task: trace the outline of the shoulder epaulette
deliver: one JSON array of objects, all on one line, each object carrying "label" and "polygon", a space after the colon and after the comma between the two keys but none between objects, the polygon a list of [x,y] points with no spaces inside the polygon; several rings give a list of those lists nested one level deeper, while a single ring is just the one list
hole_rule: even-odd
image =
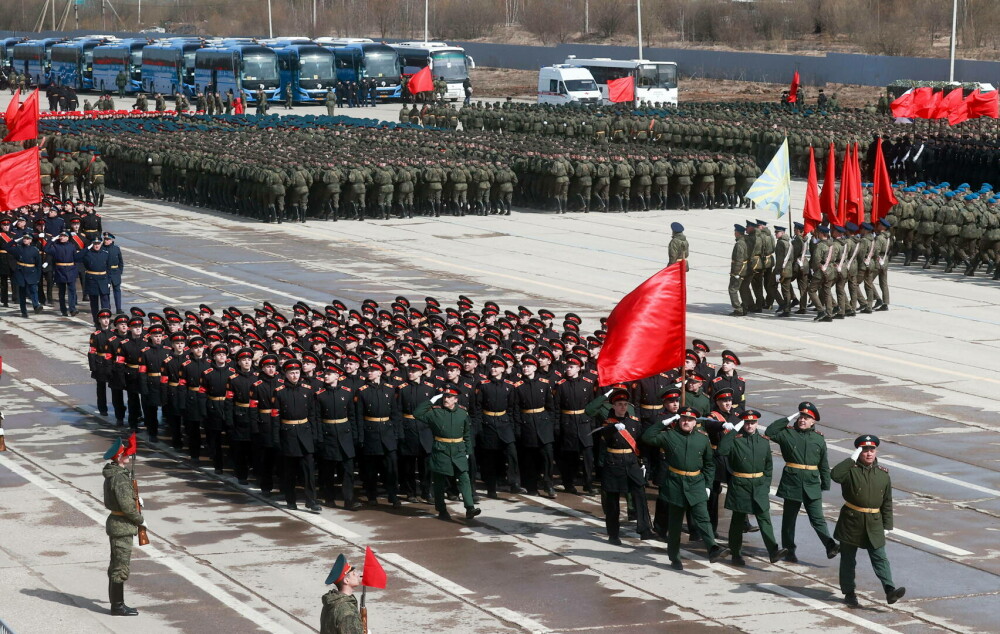
[{"label": "shoulder epaulette", "polygon": [[145,352],[151,349],[151,348],[147,346],[141,349],[141,352]]},{"label": "shoulder epaulette", "polygon": [[823,433],[819,431],[814,428],[813,428],[812,432],[813,431],[819,435],[821,436],[825,436],[824,435]]},{"label": "shoulder epaulette", "polygon": [[204,370],[203,369],[203,374],[207,374],[213,371],[213,368],[210,367]]},{"label": "shoulder epaulette", "polygon": [[888,473],[888,469],[885,467],[881,465],[877,465],[881,470],[887,473]]},{"label": "shoulder epaulette", "polygon": [[275,388],[275,392],[277,392],[283,390],[285,386],[282,384]]},{"label": "shoulder epaulette", "polygon": [[700,427],[696,430],[700,433],[706,436],[708,436],[707,432],[703,429]]},{"label": "shoulder epaulette", "polygon": [[183,361],[182,366],[186,366],[191,363],[191,360],[189,359],[185,359],[187,360]]},{"label": "shoulder epaulette", "polygon": [[482,385],[490,383],[490,380],[488,379],[480,379],[480,385]]},{"label": "shoulder epaulette", "polygon": [[561,385],[566,382],[566,379],[560,379],[557,383],[557,385]]},{"label": "shoulder epaulette", "polygon": [[581,379],[588,382],[593,383],[593,379],[589,378],[591,377],[583,376]]},{"label": "shoulder epaulette", "polygon": [[459,408],[465,410],[466,410],[468,409],[464,406],[460,405],[458,405]]},{"label": "shoulder epaulette", "polygon": [[325,393],[325,388],[319,388],[316,392],[317,395]]},{"label": "shoulder epaulette", "polygon": [[368,387],[368,385],[363,385],[358,388],[358,391],[362,391],[367,389]]},{"label": "shoulder epaulette", "polygon": [[237,376],[237,374],[233,373],[234,374],[230,374],[229,379],[235,379]]},{"label": "shoulder epaulette", "polygon": [[550,383],[550,380],[546,378],[543,377],[539,377],[539,381],[545,383]]},{"label": "shoulder epaulette", "polygon": [[343,390],[350,392],[352,391],[350,387],[343,385],[339,385],[338,387]]},{"label": "shoulder epaulette", "polygon": [[257,386],[262,385],[263,382],[260,380],[258,380],[252,385],[256,387]]},{"label": "shoulder epaulette", "polygon": [[400,383],[399,383],[397,387],[399,388],[403,388],[408,386],[409,384],[408,382],[404,381]]},{"label": "shoulder epaulette", "polygon": [[99,330],[95,330],[93,333],[93,335],[98,335],[103,331]]},{"label": "shoulder epaulette", "polygon": [[714,383],[717,382],[722,381],[723,377],[720,376],[715,378],[711,381]]},{"label": "shoulder epaulette", "polygon": [[513,385],[516,387],[520,387],[525,382],[521,381],[519,381]]}]

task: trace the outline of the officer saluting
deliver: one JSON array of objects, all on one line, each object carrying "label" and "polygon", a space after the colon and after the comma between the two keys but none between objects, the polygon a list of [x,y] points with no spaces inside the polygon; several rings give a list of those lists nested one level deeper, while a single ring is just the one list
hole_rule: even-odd
[{"label": "officer saluting", "polygon": [[854,443],[856,449],[852,456],[835,466],[831,472],[831,479],[841,484],[845,503],[841,509],[834,536],[841,541],[841,558],[839,576],[840,587],[845,596],[845,603],[851,607],[860,607],[855,591],[855,567],[858,548],[867,550],[876,575],[882,583],[888,604],[893,604],[905,595],[905,587],[895,587],[885,547],[885,531],[893,529],[892,488],[888,470],[877,463],[877,448],[881,442],[875,435],[865,435],[857,438]]},{"label": "officer saluting", "polygon": [[[429,425],[434,434],[434,443],[431,456],[431,468],[433,472],[433,490],[435,507],[441,520],[451,520],[450,515],[445,504],[445,487],[447,479],[456,476],[466,509],[466,518],[471,519],[480,514],[481,510],[474,505],[472,488],[469,475],[469,453],[472,429],[468,411],[458,405],[458,389],[446,386],[442,389],[442,393],[419,405],[412,413],[415,417]],[[435,405],[440,399],[442,404]]]}]

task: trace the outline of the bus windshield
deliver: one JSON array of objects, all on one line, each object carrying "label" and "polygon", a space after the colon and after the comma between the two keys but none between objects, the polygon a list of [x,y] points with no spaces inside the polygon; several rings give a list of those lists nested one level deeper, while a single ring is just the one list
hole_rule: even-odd
[{"label": "bus windshield", "polygon": [[660,88],[671,89],[677,87],[676,67],[670,64],[643,64],[639,67],[638,74],[638,86],[646,88]]},{"label": "bus windshield", "polygon": [[397,57],[395,53],[385,52],[374,52],[370,51],[365,54],[365,61],[366,75],[373,78],[384,77],[394,77],[398,78],[400,73],[397,63]]},{"label": "bus windshield", "polygon": [[566,80],[565,83],[566,87],[569,92],[594,91],[598,91],[599,89],[597,85],[593,80],[587,79],[582,79],[580,80]]},{"label": "bus windshield", "polygon": [[463,81],[468,77],[468,73],[466,65],[466,59],[464,53],[459,51],[444,51],[433,53],[433,63],[432,74],[436,77],[441,77],[446,80],[455,81]]},{"label": "bus windshield", "polygon": [[300,80],[332,80],[335,76],[333,61],[333,55],[308,55],[300,58]]},{"label": "bus windshield", "polygon": [[141,79],[142,61],[142,53],[141,48],[137,50],[133,50],[130,55],[132,67],[131,75],[132,75],[131,79],[138,81]]},{"label": "bus windshield", "polygon": [[268,56],[248,56],[243,58],[243,79],[250,81],[264,81],[277,82],[279,77],[276,58]]}]

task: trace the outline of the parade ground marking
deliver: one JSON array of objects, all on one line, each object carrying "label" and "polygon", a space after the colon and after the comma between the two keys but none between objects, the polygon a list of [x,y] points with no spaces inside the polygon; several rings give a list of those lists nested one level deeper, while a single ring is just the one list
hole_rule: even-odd
[{"label": "parade ground marking", "polygon": [[771,583],[756,584],[760,588],[790,598],[818,611],[826,612],[832,616],[842,619],[864,628],[880,634],[900,634],[900,632],[860,617],[846,611],[835,605],[830,605],[821,601],[801,594],[792,590]]}]

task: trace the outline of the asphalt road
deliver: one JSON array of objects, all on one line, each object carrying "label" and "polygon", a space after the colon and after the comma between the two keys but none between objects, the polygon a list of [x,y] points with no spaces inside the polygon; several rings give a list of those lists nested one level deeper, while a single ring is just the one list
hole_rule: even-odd
[{"label": "asphalt road", "polygon": [[[588,333],[622,296],[664,265],[671,220],[684,222],[691,245],[688,330],[718,352],[729,347],[740,354],[752,406],[765,412],[765,422],[790,413],[804,398],[818,403],[833,464],[849,455],[853,438],[867,432],[883,437],[880,458],[893,477],[896,523],[888,548],[897,584],[907,586],[906,599],[889,608],[864,557],[858,567],[863,610],[844,609],[837,586],[837,561],[828,561],[803,515],[798,523],[799,564],[768,565],[758,534],[748,536],[748,569],[707,563],[703,545],[684,543],[685,572],[668,569],[664,543],[638,541],[626,527],[624,548],[607,545],[598,499],[559,494],[557,500],[513,495],[482,502],[483,514],[474,524],[437,522],[429,506],[407,503],[400,512],[383,506],[352,513],[326,508],[320,517],[291,512],[160,447],[142,447],[137,467],[153,544],[136,550],[126,599],[142,613],[136,620],[107,616],[105,514],[101,502],[101,454],[117,431],[95,412],[93,390],[86,367],[87,321],[46,314],[23,320],[11,309],[0,309],[0,346],[5,368],[0,387],[9,451],[0,455],[0,616],[16,631],[243,631],[298,632],[317,628],[324,575],[340,551],[357,564],[370,544],[386,566],[390,588],[368,593],[373,632],[662,631],[690,632],[721,628],[749,632],[881,632],[994,631],[1000,572],[997,544],[1000,511],[995,360],[998,344],[997,283],[895,264],[891,272],[891,310],[823,325],[804,317],[780,320],[768,315],[730,319],[726,286],[733,225],[753,213],[739,210],[558,215],[517,211],[511,216],[265,225],[203,210],[111,196],[102,214],[125,252],[126,307],[252,306],[266,299],[286,308],[299,299],[321,306],[336,297],[354,305],[369,296],[383,303],[402,293],[418,301],[429,294],[450,303],[463,293],[476,301],[578,312]],[[826,497],[831,529],[842,499],[836,486]]]}]

